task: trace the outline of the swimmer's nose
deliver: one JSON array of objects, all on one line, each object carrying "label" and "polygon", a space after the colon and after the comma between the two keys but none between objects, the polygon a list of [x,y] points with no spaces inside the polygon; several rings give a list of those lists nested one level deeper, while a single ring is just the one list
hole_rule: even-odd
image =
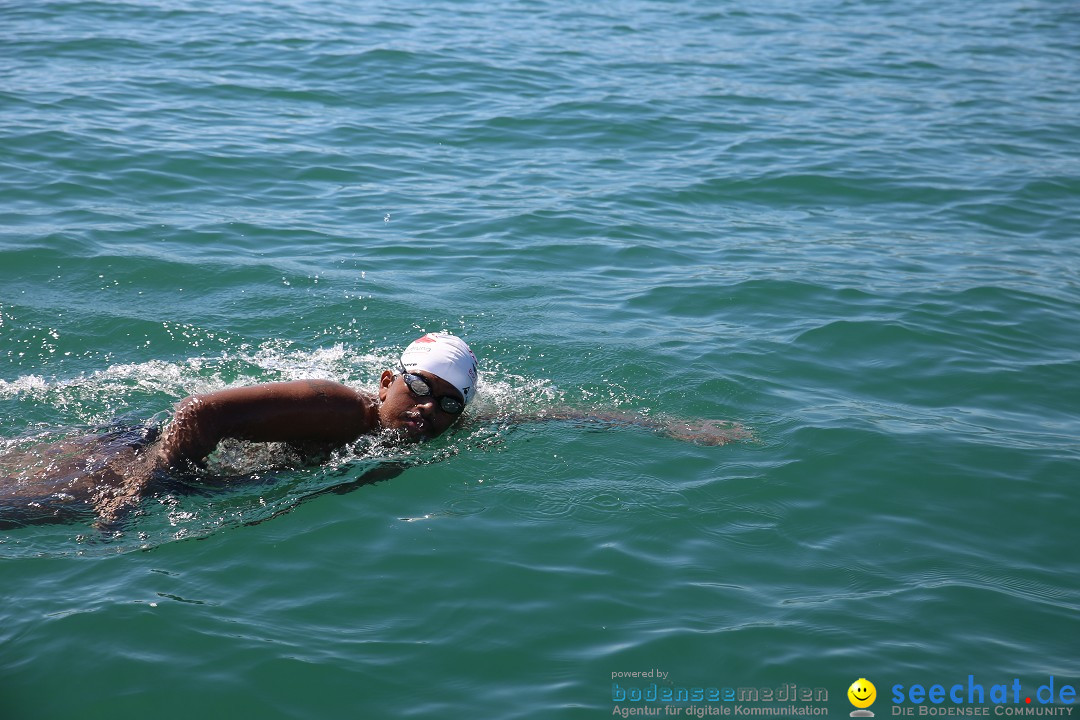
[{"label": "swimmer's nose", "polygon": [[428,395],[430,396],[421,397],[417,398],[415,404],[416,408],[429,419],[433,416],[436,406],[435,397]]}]

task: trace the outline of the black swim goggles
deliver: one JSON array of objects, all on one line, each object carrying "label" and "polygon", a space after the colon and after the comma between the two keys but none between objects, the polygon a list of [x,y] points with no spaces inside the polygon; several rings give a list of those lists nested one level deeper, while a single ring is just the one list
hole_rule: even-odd
[{"label": "black swim goggles", "polygon": [[[430,382],[422,376],[407,372],[402,366],[401,371],[404,382],[412,394],[418,397],[434,397]],[[462,413],[465,407],[464,401],[449,395],[443,395],[436,398],[439,406],[445,413],[456,415]]]}]

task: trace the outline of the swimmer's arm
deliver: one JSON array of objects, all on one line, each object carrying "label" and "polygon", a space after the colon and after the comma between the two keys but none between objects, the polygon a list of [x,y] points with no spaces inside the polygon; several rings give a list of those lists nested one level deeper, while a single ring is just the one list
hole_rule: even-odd
[{"label": "swimmer's arm", "polygon": [[567,421],[619,427],[640,427],[674,439],[700,445],[717,446],[753,437],[750,431],[738,423],[732,421],[701,419],[687,419],[645,416],[626,412],[606,411],[587,411],[563,407],[541,410],[531,414],[517,413],[499,419],[513,424],[552,421]]},{"label": "swimmer's arm", "polygon": [[348,443],[361,435],[377,431],[379,425],[376,404],[373,398],[340,384],[321,380],[264,384],[187,397],[179,403],[174,419],[163,434],[158,450],[157,463],[158,467],[173,467],[186,462],[199,463],[210,454],[221,440],[230,438],[261,442],[313,443],[339,446]]}]

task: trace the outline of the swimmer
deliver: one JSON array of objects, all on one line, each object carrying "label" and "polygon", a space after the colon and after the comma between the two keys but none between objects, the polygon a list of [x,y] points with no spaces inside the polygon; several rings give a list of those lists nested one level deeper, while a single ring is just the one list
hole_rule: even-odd
[{"label": "swimmer", "polygon": [[376,396],[334,382],[315,380],[263,384],[189,397],[179,403],[174,419],[162,435],[155,463],[165,467],[176,467],[185,462],[200,464],[222,439],[229,438],[252,441],[340,447],[363,436],[386,431],[411,442],[436,438],[456,422],[476,393],[478,362],[468,345],[458,337],[444,333],[428,333],[410,344],[401,356],[397,371],[383,371]]},{"label": "swimmer", "polygon": [[[138,503],[168,471],[201,466],[223,439],[257,442],[279,442],[310,451],[330,451],[368,435],[382,434],[395,442],[417,442],[436,438],[456,423],[477,392],[478,362],[464,340],[447,333],[428,333],[411,343],[401,355],[397,368],[382,371],[376,393],[359,391],[333,381],[315,380],[260,384],[187,397],[178,404],[173,419],[159,435],[154,429],[137,434],[118,432],[66,445],[73,450],[24,453],[23,461],[37,465],[22,465],[21,480],[0,477],[0,528],[6,515],[19,505],[39,509],[32,522],[63,522],[80,509],[95,511],[101,527],[113,524]],[[718,445],[748,436],[739,426],[711,421],[693,423],[656,421],[617,413],[587,413],[561,409],[507,419],[511,421],[572,420],[639,425],[697,444]],[[0,470],[21,463],[16,454],[1,458]],[[59,501],[69,512],[44,511]],[[396,473],[383,473],[379,480]]]}]

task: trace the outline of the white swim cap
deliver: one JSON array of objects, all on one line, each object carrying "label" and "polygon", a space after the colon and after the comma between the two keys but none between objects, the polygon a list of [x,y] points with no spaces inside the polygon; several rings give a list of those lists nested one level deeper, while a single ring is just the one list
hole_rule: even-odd
[{"label": "white swim cap", "polygon": [[475,356],[469,347],[462,339],[447,333],[429,333],[409,344],[402,355],[400,361],[405,370],[412,372],[425,372],[430,373],[446,381],[458,389],[467,405],[471,401],[476,391],[478,364]]}]

